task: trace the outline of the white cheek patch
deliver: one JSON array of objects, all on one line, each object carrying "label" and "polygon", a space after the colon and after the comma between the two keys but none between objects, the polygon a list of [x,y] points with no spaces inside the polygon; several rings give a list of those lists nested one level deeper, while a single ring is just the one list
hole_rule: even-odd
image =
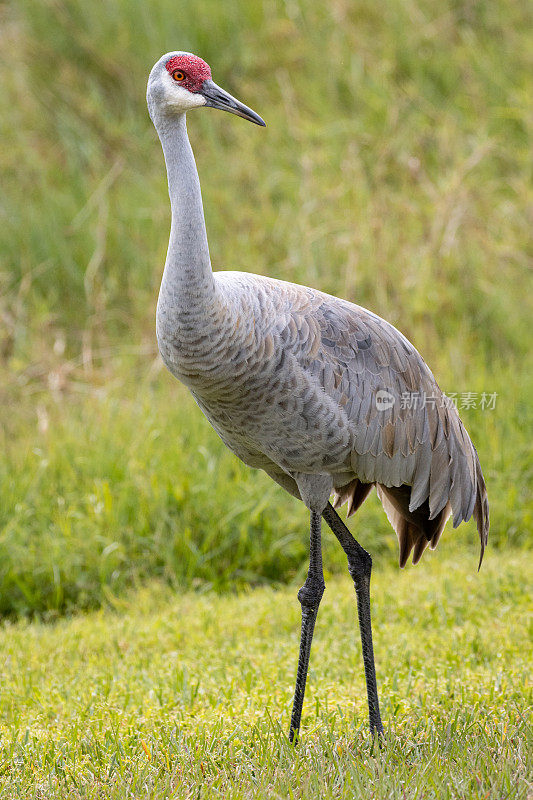
[{"label": "white cheek patch", "polygon": [[199,93],[195,93],[187,92],[189,98],[189,102],[191,102],[193,107],[197,107],[204,106],[207,102],[205,97]]},{"label": "white cheek patch", "polygon": [[171,77],[172,84],[165,86],[165,99],[167,107],[171,107],[176,110],[185,111],[192,108],[204,106],[207,100],[201,94],[191,92],[184,88],[177,85]]}]

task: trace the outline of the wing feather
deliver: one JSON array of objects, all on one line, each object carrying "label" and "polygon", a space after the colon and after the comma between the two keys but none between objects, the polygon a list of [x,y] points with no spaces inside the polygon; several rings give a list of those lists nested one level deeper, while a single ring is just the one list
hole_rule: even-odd
[{"label": "wing feather", "polygon": [[[349,430],[342,463],[337,464],[339,476],[344,476],[343,490],[337,489],[337,503],[349,502],[351,513],[369,492],[364,486],[376,484],[386,512],[399,536],[401,563],[411,551],[416,562],[428,542],[435,547],[448,515],[453,512],[454,526],[474,515],[478,527],[482,555],[486,544],[489,526],[487,494],[477,454],[454,406],[447,401],[429,368],[412,344],[394,327],[374,314],[356,305],[308,288],[256,276],[248,276],[256,292],[258,282],[269,295],[268,300],[275,308],[274,318],[281,346],[291,352],[312,390],[318,392],[314,400],[307,399],[303,413],[321,413],[320,425],[330,429],[332,441],[340,428]],[[392,506],[386,491],[407,487],[401,508]],[[420,509],[425,509],[424,536],[420,539],[412,516]],[[308,465],[311,472],[322,470],[325,461]],[[333,456],[329,452],[324,458],[333,464]],[[353,481],[346,485],[346,477],[353,473]],[[319,402],[325,394],[328,403]]]}]

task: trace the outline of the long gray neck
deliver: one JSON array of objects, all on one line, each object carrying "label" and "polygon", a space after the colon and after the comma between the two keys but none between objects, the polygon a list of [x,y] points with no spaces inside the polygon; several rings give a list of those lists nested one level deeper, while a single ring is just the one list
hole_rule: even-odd
[{"label": "long gray neck", "polygon": [[215,289],[207,239],[199,179],[191,146],[187,134],[185,114],[169,116],[158,120],[157,129],[161,141],[166,164],[171,208],[171,231],[164,272],[158,302],[158,321],[166,326],[177,327],[190,325],[192,316],[199,320],[203,310],[212,300]]}]

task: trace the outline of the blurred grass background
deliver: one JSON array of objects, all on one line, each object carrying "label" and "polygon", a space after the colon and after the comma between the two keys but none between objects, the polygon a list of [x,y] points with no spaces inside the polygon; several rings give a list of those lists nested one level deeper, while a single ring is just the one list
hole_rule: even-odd
[{"label": "blurred grass background", "polygon": [[[154,578],[177,585],[223,589],[235,584],[287,581],[306,569],[307,512],[260,473],[251,472],[226,451],[183,388],[160,368],[154,333],[155,303],[168,240],[169,212],[162,152],[144,106],[148,70],[165,50],[195,51],[211,64],[215,80],[263,115],[269,125],[264,132],[227,115],[207,110],[189,115],[189,131],[200,171],[213,267],[249,270],[312,285],[365,305],[398,326],[420,350],[446,392],[497,392],[495,410],[468,409],[461,412],[480,454],[488,486],[492,520],[490,550],[530,545],[533,513],[528,489],[531,473],[531,292],[526,289],[531,264],[533,75],[532,8],[526,1],[392,0],[379,6],[369,0],[206,0],[197,8],[182,0],[82,2],[78,0],[0,2],[0,443],[0,614],[46,616],[116,601],[127,589]],[[380,563],[397,560],[397,542],[374,496],[357,516],[352,528]],[[440,549],[470,551],[474,570],[477,536],[471,524],[446,533]],[[325,556],[329,571],[344,569],[343,554],[329,542]]]}]

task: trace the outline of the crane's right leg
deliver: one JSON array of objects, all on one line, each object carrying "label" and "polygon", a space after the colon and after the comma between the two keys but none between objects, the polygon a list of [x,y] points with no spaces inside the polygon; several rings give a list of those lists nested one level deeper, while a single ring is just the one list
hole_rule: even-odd
[{"label": "crane's right leg", "polygon": [[329,502],[322,514],[328,525],[339,541],[347,556],[350,574],[354,581],[357,600],[357,604],[367,691],[370,727],[372,734],[384,735],[384,731],[380,715],[376,676],[372,638],[370,607],[370,580],[372,561],[370,554],[357,542]]},{"label": "crane's right leg", "polygon": [[298,596],[302,611],[302,621],[300,647],[295,690],[289,735],[289,742],[297,741],[300,725],[311,647],[315,624],[319,606],[325,587],[323,575],[321,544],[321,514],[311,510],[310,535],[310,563],[306,581],[299,591]]}]

